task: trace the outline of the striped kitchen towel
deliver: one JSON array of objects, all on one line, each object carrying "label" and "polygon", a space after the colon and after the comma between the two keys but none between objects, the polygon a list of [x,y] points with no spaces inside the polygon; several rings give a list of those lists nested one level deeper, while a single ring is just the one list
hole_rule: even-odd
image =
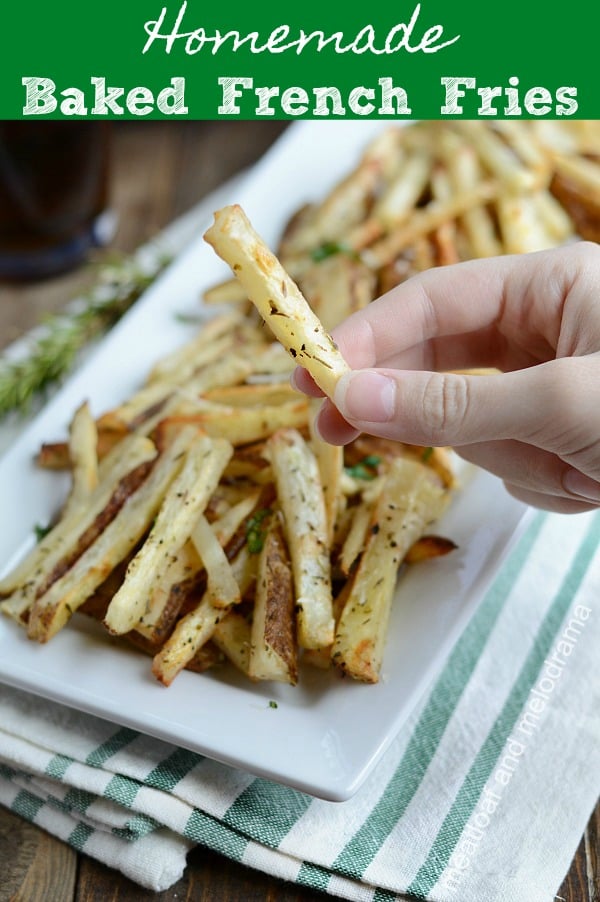
[{"label": "striped kitchen towel", "polygon": [[343,803],[326,802],[229,768],[192,753],[12,689],[0,688],[0,802],[146,887],[162,891],[182,876],[187,850],[198,842],[250,866],[345,899],[385,901],[407,892],[420,899],[469,902],[550,902],[561,885],[600,790],[600,512],[570,517],[538,513],[495,580],[430,691],[356,795]]}]

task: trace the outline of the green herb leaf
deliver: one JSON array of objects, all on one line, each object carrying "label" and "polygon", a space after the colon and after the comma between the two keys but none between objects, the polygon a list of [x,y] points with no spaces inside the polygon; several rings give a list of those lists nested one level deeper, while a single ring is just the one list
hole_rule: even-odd
[{"label": "green herb leaf", "polygon": [[199,314],[195,314],[183,312],[174,312],[174,318],[176,321],[185,325],[196,325],[203,322],[203,318]]},{"label": "green herb leaf", "polygon": [[153,262],[142,267],[134,256],[103,264],[99,269],[95,286],[70,310],[46,317],[43,322],[41,336],[33,341],[26,356],[15,360],[0,356],[0,419],[12,411],[26,413],[36,395],[58,381],[70,371],[79,353],[86,344],[106,331],[120,319],[169,262],[165,255],[157,255]]},{"label": "green herb leaf", "polygon": [[262,551],[266,534],[266,528],[263,526],[264,520],[272,514],[272,510],[269,507],[258,511],[248,520],[246,528],[246,540],[248,551],[252,554],[256,554]]},{"label": "green herb leaf", "polygon": [[433,453],[433,447],[429,447],[425,448],[421,455],[421,460],[425,463],[430,459]]},{"label": "green herb leaf", "polygon": [[41,524],[34,524],[34,531],[36,538],[37,542],[39,542],[51,531],[52,527],[51,525],[42,526]]},{"label": "green herb leaf", "polygon": [[269,703],[269,708],[276,709],[278,708],[278,705],[276,701],[272,700],[270,700]]},{"label": "green herb leaf", "polygon": [[382,458],[376,455],[367,455],[362,459],[361,463],[368,467],[377,468],[381,464]]},{"label": "green herb leaf", "polygon": [[343,242],[332,241],[328,241],[311,251],[311,259],[315,262],[321,262],[326,259],[337,254],[344,253],[352,256],[356,256],[356,253],[350,246]]},{"label": "green herb leaf", "polygon": [[366,480],[372,480],[378,475],[374,472],[381,462],[381,457],[374,455],[368,455],[356,464],[350,467],[345,467],[345,471],[351,478]]}]

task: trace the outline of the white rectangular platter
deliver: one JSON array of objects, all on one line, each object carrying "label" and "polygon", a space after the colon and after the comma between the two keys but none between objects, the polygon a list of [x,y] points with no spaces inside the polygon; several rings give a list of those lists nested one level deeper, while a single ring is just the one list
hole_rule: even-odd
[{"label": "white rectangular platter", "polygon": [[[329,673],[303,668],[299,685],[255,684],[227,669],[200,675],[184,671],[167,690],[152,677],[149,658],[108,638],[96,624],[79,615],[45,647],[28,640],[21,629],[6,617],[0,617],[0,681],[209,756],[214,759],[333,802],[347,799],[360,787],[441,667],[525,524],[527,509],[507,494],[499,481],[476,468],[461,468],[462,487],[436,530],[457,542],[458,549],[443,559],[411,569],[401,578],[392,615],[381,683],[373,686],[358,684]],[[67,491],[67,478],[37,469],[32,460],[42,442],[63,438],[73,411],[86,398],[97,416],[126,397],[140,385],[155,359],[183,342],[192,334],[176,315],[199,312],[201,291],[227,275],[224,266],[198,234],[198,239],[176,260],[107,337],[77,374],[62,388],[0,462],[0,573],[8,569],[33,544],[33,525],[48,523]],[[319,197],[353,165],[366,142],[382,124],[349,121],[336,123],[305,122],[292,125],[254,168],[230,201],[240,203],[266,241],[275,244],[289,215],[302,204]]]}]

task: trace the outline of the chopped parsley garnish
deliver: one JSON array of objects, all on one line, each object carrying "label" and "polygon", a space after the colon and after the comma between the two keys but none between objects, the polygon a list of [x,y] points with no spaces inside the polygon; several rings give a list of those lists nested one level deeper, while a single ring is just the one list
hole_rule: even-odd
[{"label": "chopped parsley garnish", "polygon": [[344,253],[353,257],[357,257],[356,252],[347,244],[343,242],[331,241],[327,241],[312,251],[311,256],[312,260],[317,263],[337,254]]},{"label": "chopped parsley garnish", "polygon": [[269,703],[269,708],[276,709],[278,708],[278,705],[276,701],[272,700],[270,700]]},{"label": "chopped parsley garnish", "polygon": [[421,457],[421,460],[425,463],[430,459],[433,453],[433,447],[428,447],[423,450]]},{"label": "chopped parsley garnish", "polygon": [[361,463],[365,466],[373,468],[377,468],[381,462],[381,457],[376,455],[367,455],[362,459]]},{"label": "chopped parsley garnish", "polygon": [[36,538],[37,542],[39,542],[51,531],[52,527],[51,525],[42,526],[41,524],[34,524],[34,531]]},{"label": "chopped parsley garnish", "polygon": [[264,520],[270,516],[272,511],[269,507],[258,511],[249,519],[246,528],[246,541],[249,553],[258,554],[263,549],[266,532],[266,528],[263,525]]},{"label": "chopped parsley garnish", "polygon": [[194,325],[202,322],[203,318],[198,314],[182,312],[174,312],[174,319],[178,322],[187,325]]},{"label": "chopped parsley garnish", "polygon": [[355,465],[349,467],[345,467],[345,471],[351,478],[366,480],[373,480],[376,476],[376,469],[381,462],[381,457],[374,455],[367,455]]}]

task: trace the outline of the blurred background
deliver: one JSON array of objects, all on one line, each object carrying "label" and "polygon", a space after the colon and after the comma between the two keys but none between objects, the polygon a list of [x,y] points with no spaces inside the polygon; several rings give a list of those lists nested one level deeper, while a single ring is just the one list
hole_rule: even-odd
[{"label": "blurred background", "polygon": [[[93,282],[99,261],[132,252],[225,181],[253,164],[288,126],[285,122],[202,121],[161,121],[93,123],[98,128],[70,135],[68,122],[43,123],[46,133],[35,123],[0,123],[0,265],[4,254],[5,271],[0,273],[0,347],[6,346],[39,322],[43,316],[61,309],[68,301],[86,291]],[[46,193],[43,215],[48,233],[49,207],[66,209],[71,217],[67,231],[77,218],[94,217],[93,234],[65,241],[63,258],[40,255],[39,245],[58,240],[52,233],[41,234],[38,226],[34,244],[28,243],[27,222],[15,230],[16,219],[36,219],[24,190],[28,178],[31,191]],[[10,263],[38,254],[38,268],[11,273]],[[30,185],[32,176],[46,183]],[[17,171],[26,164],[30,172]]]}]

